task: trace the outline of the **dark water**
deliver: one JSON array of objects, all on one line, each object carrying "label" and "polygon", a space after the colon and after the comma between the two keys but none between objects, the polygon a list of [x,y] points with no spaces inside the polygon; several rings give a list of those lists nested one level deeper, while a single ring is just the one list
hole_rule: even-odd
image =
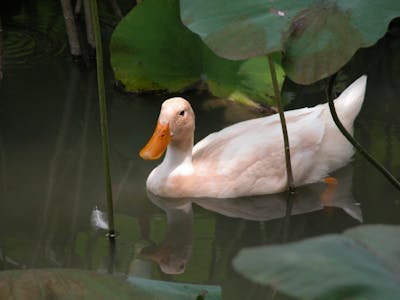
[{"label": "dark water", "polygon": [[[233,200],[166,201],[146,194],[145,181],[148,174],[157,163],[142,161],[137,154],[152,133],[161,103],[167,96],[137,96],[120,93],[113,88],[112,75],[109,71],[106,81],[110,132],[111,156],[116,227],[120,234],[117,242],[114,272],[170,281],[214,284],[222,285],[224,299],[265,299],[274,294],[270,290],[253,285],[234,271],[230,262],[239,250],[245,247],[298,240],[327,233],[339,232],[362,223],[400,224],[400,197],[398,192],[360,156],[356,155],[352,163],[335,174],[340,183],[334,198],[327,204],[323,200],[324,185],[318,184],[301,189],[294,204],[291,218],[285,218],[286,202],[283,195]],[[4,78],[0,84],[0,270],[41,267],[74,268],[106,271],[109,267],[109,247],[103,232],[92,230],[90,219],[93,208],[106,209],[95,70],[72,63],[61,39],[54,43],[51,36],[44,42],[52,44],[50,54],[41,57],[36,46],[23,53],[23,63],[8,52],[14,58],[4,65]],[[345,87],[363,72],[369,76],[365,103],[356,124],[355,135],[368,150],[399,178],[400,164],[400,38],[388,35],[373,47],[359,51],[340,76],[339,81]],[[216,101],[209,95],[192,92],[184,96],[193,103],[197,121],[196,140],[229,124],[245,119],[260,116],[259,112],[224,101]],[[296,93],[291,107],[310,105],[323,101],[323,91],[317,86],[300,88],[286,82],[285,89]],[[27,35],[41,46],[37,31],[26,29]],[[7,25],[10,31],[20,31],[11,21]],[[15,42],[5,40],[8,48],[14,51]]]}]

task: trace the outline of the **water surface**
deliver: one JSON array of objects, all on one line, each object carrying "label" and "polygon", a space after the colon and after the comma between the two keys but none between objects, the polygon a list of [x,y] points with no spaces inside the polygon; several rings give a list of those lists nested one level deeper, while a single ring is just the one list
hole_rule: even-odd
[{"label": "water surface", "polygon": [[[202,199],[185,199],[170,201],[146,194],[145,179],[158,162],[142,161],[137,154],[152,133],[164,95],[129,95],[114,90],[112,75],[110,70],[106,79],[110,134],[112,175],[117,229],[121,234],[117,242],[114,272],[149,278],[181,282],[204,283],[222,285],[224,299],[264,299],[274,291],[253,285],[234,271],[230,262],[239,250],[245,247],[293,241],[328,233],[339,232],[362,223],[400,224],[400,194],[358,154],[347,167],[334,174],[340,183],[334,197],[327,202],[323,195],[325,188],[321,183],[302,188],[294,201],[291,218],[284,217],[287,211],[285,195],[228,200]],[[103,232],[93,230],[89,222],[93,207],[106,208],[95,72],[93,68],[74,64],[67,53],[57,50],[39,60],[35,49],[25,55],[23,64],[12,61],[4,67],[4,78],[0,83],[0,264],[1,270],[28,268],[76,268],[105,271],[109,266],[109,248]],[[372,48],[360,50],[338,78],[343,87],[362,74],[369,75],[365,103],[355,126],[355,135],[368,150],[399,178],[400,174],[400,101],[400,40],[389,35]],[[196,140],[235,122],[261,116],[259,111],[225,101],[217,101],[207,93],[190,92],[184,95],[193,105],[196,115]],[[298,87],[287,82],[284,87],[295,94],[291,108],[323,103],[323,92],[318,85],[310,87]],[[64,49],[57,44],[56,49]]]}]

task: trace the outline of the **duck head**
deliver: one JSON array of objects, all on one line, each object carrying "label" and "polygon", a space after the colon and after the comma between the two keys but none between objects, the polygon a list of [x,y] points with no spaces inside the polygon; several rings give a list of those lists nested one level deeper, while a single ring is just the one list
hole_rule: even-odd
[{"label": "duck head", "polygon": [[140,157],[146,160],[155,160],[161,157],[169,145],[174,148],[183,152],[191,150],[193,146],[193,138],[195,126],[195,118],[194,113],[189,102],[183,98],[175,97],[176,98],[171,98],[163,102],[160,113],[154,133],[144,148],[140,152]]}]

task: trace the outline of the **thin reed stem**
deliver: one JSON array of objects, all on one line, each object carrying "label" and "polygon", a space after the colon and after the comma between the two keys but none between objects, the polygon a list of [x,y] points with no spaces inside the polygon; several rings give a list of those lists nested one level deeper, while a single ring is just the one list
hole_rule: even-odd
[{"label": "thin reed stem", "polygon": [[105,170],[106,184],[107,214],[108,213],[109,230],[108,235],[109,239],[114,239],[116,236],[114,225],[113,200],[112,195],[112,190],[110,166],[108,134],[106,99],[104,83],[103,58],[100,25],[96,0],[91,0],[91,6],[93,26],[95,36],[96,46],[97,79],[98,85],[98,93],[100,109],[100,117],[102,141],[104,165]]}]

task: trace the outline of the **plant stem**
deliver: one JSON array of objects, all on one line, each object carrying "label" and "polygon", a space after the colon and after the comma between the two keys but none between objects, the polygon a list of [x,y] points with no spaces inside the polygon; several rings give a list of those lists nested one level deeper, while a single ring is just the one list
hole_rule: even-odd
[{"label": "plant stem", "polygon": [[[81,11],[82,5],[82,0],[77,0],[76,2],[74,11],[75,15],[79,15]],[[89,21],[91,22],[91,20],[86,20]]]},{"label": "plant stem", "polygon": [[400,182],[382,165],[369,154],[362,146],[345,128],[339,119],[336,111],[332,95],[334,81],[336,77],[336,73],[330,77],[326,91],[326,95],[328,100],[330,111],[333,119],[336,125],[341,132],[345,137],[356,149],[369,162],[380,172],[385,176],[394,187],[400,190]]},{"label": "plant stem", "polygon": [[91,11],[90,2],[92,0],[83,0],[83,5],[85,18],[86,32],[87,39],[89,46],[93,49],[97,48],[96,47],[96,43],[94,35],[93,24],[92,19],[93,19]]},{"label": "plant stem", "polygon": [[102,141],[104,165],[105,169],[106,185],[106,194],[107,198],[109,230],[108,235],[109,239],[114,239],[116,235],[114,228],[114,221],[113,206],[112,191],[111,178],[110,165],[109,152],[108,135],[107,114],[105,90],[104,83],[103,60],[102,46],[100,28],[97,5],[96,0],[91,0],[91,6],[93,26],[95,36],[96,46],[97,79],[98,85],[98,93],[100,109],[100,117]]},{"label": "plant stem", "polygon": [[79,41],[78,36],[75,20],[72,8],[71,1],[69,0],[61,0],[63,14],[69,43],[71,55],[74,56],[81,56],[81,49]]},{"label": "plant stem", "polygon": [[269,67],[271,75],[275,96],[277,106],[279,114],[284,142],[285,159],[286,163],[287,179],[288,190],[290,195],[295,195],[295,189],[293,175],[291,165],[290,150],[288,134],[284,113],[281,101],[281,96],[276,74],[276,73],[274,64],[271,53],[266,56],[268,57]]},{"label": "plant stem", "polygon": [[293,197],[289,194],[286,200],[286,207],[285,216],[282,218],[281,233],[280,232],[281,243],[287,243],[289,240],[290,227],[293,208],[293,203],[294,197]]},{"label": "plant stem", "polygon": [[119,20],[120,20],[124,17],[123,16],[122,12],[117,2],[117,0],[109,0],[115,15],[118,19]]},{"label": "plant stem", "polygon": [[3,30],[1,16],[0,19],[0,80],[4,79],[3,78],[3,52],[4,46],[3,35]]}]

